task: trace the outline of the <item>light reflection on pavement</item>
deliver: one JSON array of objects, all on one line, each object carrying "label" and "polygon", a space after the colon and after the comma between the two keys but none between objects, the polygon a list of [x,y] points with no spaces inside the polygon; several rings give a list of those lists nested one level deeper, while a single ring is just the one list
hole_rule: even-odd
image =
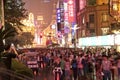
[{"label": "light reflection on pavement", "polygon": [[44,68],[46,69],[41,69],[37,75],[36,75],[34,80],[54,80],[54,76],[51,69],[49,68]]}]

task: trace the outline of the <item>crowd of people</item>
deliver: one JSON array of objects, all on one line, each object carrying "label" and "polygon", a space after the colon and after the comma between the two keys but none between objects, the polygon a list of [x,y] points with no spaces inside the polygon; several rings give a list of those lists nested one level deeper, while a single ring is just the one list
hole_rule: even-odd
[{"label": "crowd of people", "polygon": [[[118,52],[113,48],[107,48],[109,49],[103,48],[91,48],[77,49],[77,51],[71,48],[53,48],[51,49],[34,49],[34,52],[38,52],[36,59],[38,62],[39,67],[37,72],[39,72],[39,69],[50,67],[51,67],[53,73],[55,77],[55,80],[120,80],[120,63],[119,52]],[[23,56],[22,57],[22,61],[25,62],[27,61],[27,57]],[[59,73],[59,79],[57,79],[58,77],[57,73],[58,75]],[[29,49],[28,51],[30,51]]]}]

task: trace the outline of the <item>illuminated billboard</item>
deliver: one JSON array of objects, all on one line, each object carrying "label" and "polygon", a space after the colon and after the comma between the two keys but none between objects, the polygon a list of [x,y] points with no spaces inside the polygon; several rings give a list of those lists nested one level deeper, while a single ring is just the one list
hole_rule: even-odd
[{"label": "illuminated billboard", "polygon": [[68,5],[65,1],[64,4],[64,21],[68,21]]},{"label": "illuminated billboard", "polygon": [[100,36],[92,37],[80,38],[79,41],[79,45],[82,46],[107,46],[114,45],[114,40],[115,42],[114,35],[107,35],[105,36]]},{"label": "illuminated billboard", "polygon": [[86,0],[79,0],[79,6],[80,10],[84,8],[86,5]]},{"label": "illuminated billboard", "polygon": [[120,45],[120,34],[119,34],[115,36],[115,45]]},{"label": "illuminated billboard", "polygon": [[70,22],[74,22],[75,20],[75,0],[68,0],[68,21]]}]

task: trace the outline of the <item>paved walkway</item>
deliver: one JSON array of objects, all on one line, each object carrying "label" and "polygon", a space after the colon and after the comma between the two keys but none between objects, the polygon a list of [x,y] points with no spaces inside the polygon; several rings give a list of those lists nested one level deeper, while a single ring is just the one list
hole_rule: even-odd
[{"label": "paved walkway", "polygon": [[46,69],[41,69],[38,74],[38,75],[35,76],[35,80],[54,80],[54,76],[51,69],[49,68],[44,68]]},{"label": "paved walkway", "polygon": [[[38,75],[36,75],[34,80],[54,80],[54,76],[52,72],[52,69],[50,68],[44,68],[46,69],[42,69],[40,70]],[[117,77],[117,71],[116,67],[112,67],[114,68],[114,79],[113,77],[112,75],[112,80],[118,80]],[[92,79],[95,80],[96,80],[96,78]]]}]

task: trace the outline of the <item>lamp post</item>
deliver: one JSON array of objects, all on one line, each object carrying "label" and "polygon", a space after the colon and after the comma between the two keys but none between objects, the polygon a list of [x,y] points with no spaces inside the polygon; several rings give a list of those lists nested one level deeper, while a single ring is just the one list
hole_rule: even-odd
[{"label": "lamp post", "polygon": [[74,30],[74,37],[73,41],[75,50],[77,50],[77,44],[76,46],[77,39],[76,41],[77,37],[76,30],[80,28],[76,26],[78,25],[76,23],[72,29]]}]

